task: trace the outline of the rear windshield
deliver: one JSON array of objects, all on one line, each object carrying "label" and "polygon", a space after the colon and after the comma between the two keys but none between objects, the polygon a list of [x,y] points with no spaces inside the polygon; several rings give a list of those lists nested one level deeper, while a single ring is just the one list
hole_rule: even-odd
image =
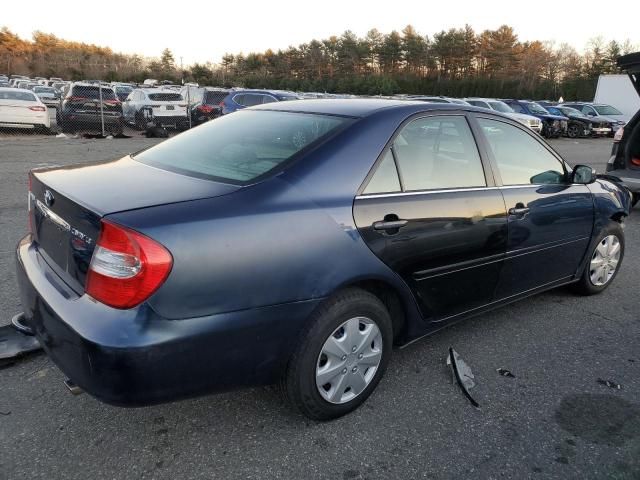
[{"label": "rear windshield", "polygon": [[35,87],[34,90],[35,93],[55,93],[56,91],[54,88],[50,87]]},{"label": "rear windshield", "polygon": [[181,94],[177,93],[152,93],[148,95],[149,99],[153,101],[180,101],[183,99],[182,98]]},{"label": "rear windshield", "polygon": [[531,112],[543,115],[550,113],[544,108],[538,104],[534,102],[531,102],[527,104],[529,109]]},{"label": "rear windshield", "polygon": [[[97,86],[73,86],[71,96],[78,97],[88,98],[93,99],[100,99],[100,88]],[[108,100],[112,100],[116,99],[115,93],[111,88],[103,87],[102,90],[102,98]]]},{"label": "rear windshield", "polygon": [[207,104],[211,105],[216,104],[216,105],[223,101],[224,99],[228,94],[228,92],[207,91],[205,97],[204,103]]},{"label": "rear windshield", "polygon": [[179,135],[135,155],[135,159],[146,164],[188,175],[242,185],[250,182],[276,169],[307,147],[319,143],[336,130],[352,121],[346,118],[323,115],[268,111],[255,111],[247,110],[230,114]]},{"label": "rear windshield", "polygon": [[27,92],[15,91],[5,90],[0,92],[0,100],[7,100],[28,101],[36,101],[34,94]]}]

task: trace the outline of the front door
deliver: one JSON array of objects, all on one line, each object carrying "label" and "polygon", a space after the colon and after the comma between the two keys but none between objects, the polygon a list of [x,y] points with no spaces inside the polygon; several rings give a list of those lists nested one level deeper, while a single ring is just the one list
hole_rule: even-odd
[{"label": "front door", "polygon": [[487,175],[465,115],[429,115],[410,121],[401,130],[379,161],[364,190],[354,201],[354,218],[361,235],[372,251],[403,278],[413,291],[425,318],[436,321],[485,305],[493,301],[506,249],[506,217],[505,206],[499,189],[493,187],[493,176]]},{"label": "front door", "polygon": [[588,247],[591,237],[594,219],[594,209],[592,196],[587,185],[571,184],[565,164],[532,133],[525,129],[497,119],[478,117],[478,121],[487,141],[497,179],[502,183],[501,189],[508,213],[508,234],[507,253],[497,295],[499,300],[543,286],[572,279]]}]

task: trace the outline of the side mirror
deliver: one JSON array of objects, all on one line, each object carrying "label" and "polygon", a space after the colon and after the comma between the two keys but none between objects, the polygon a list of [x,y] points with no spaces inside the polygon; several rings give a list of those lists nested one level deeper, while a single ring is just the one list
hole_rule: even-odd
[{"label": "side mirror", "polygon": [[572,183],[579,184],[590,184],[595,182],[596,178],[596,171],[592,167],[584,165],[578,165],[574,167],[572,174]]}]

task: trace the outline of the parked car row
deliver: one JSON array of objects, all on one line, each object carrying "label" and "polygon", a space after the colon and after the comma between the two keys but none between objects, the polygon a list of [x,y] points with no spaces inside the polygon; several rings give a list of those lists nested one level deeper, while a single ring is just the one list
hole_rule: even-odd
[{"label": "parked car row", "polygon": [[[296,93],[288,91],[200,86],[196,84],[176,85],[168,81],[148,79],[142,84],[119,82],[106,83],[99,80],[86,80],[82,82],[68,82],[56,77],[46,79],[41,77],[31,78],[20,75],[0,76],[0,86],[10,86],[33,91],[45,106],[57,108],[56,118],[63,131],[70,132],[83,128],[102,127],[101,110],[105,117],[105,130],[111,133],[119,133],[125,124],[144,130],[149,124],[183,130],[250,106],[283,101],[315,98],[356,98],[352,95],[338,95],[314,92]],[[397,95],[390,98],[436,103],[472,105],[506,114],[546,138],[569,137],[612,136],[626,124],[629,119],[612,106],[585,102],[556,102],[472,97],[463,99],[440,96],[416,95]],[[100,109],[100,89],[102,93],[103,105]]]}]

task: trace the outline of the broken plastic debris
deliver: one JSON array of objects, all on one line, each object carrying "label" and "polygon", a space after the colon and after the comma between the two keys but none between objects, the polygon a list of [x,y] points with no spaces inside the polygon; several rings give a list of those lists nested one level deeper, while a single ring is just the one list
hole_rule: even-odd
[{"label": "broken plastic debris", "polygon": [[611,381],[598,378],[597,381],[600,384],[608,387],[611,388],[620,390],[621,389],[621,385]]},{"label": "broken plastic debris", "polygon": [[452,369],[454,378],[457,382],[464,394],[474,407],[479,407],[479,405],[470,394],[468,390],[475,386],[474,376],[469,366],[462,359],[458,353],[450,346],[446,364]]},{"label": "broken plastic debris", "polygon": [[501,376],[512,378],[515,378],[515,376],[512,372],[507,369],[503,368],[498,368],[497,371]]},{"label": "broken plastic debris", "polygon": [[7,325],[0,327],[0,360],[2,361],[15,358],[25,354],[39,350],[42,348],[36,337],[25,334],[19,331],[12,325]]}]

